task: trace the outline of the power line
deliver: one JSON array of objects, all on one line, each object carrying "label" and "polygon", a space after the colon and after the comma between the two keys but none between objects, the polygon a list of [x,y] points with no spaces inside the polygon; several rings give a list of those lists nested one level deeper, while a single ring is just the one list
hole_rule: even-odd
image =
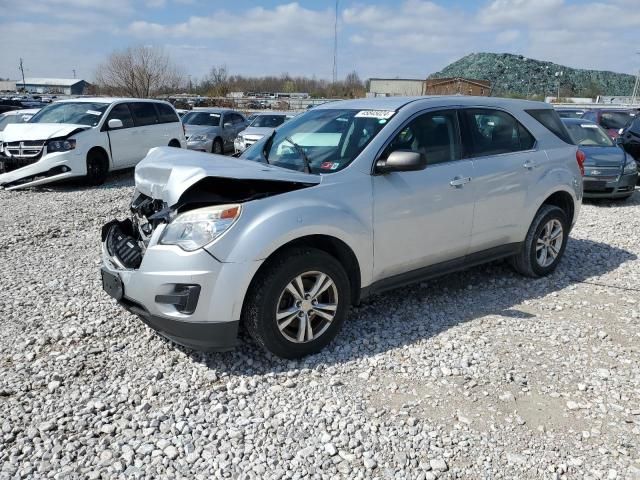
[{"label": "power line", "polygon": [[337,28],[338,22],[339,0],[336,0],[335,5],[335,9],[334,32],[334,41],[333,64],[333,68],[332,77],[334,85],[337,81],[338,72],[337,69],[337,63],[338,43]]}]

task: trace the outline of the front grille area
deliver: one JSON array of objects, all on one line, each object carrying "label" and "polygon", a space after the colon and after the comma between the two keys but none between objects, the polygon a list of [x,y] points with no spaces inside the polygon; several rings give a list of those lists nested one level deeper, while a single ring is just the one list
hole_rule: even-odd
[{"label": "front grille area", "polygon": [[9,142],[3,143],[0,149],[0,173],[6,173],[32,164],[38,161],[41,157],[45,147],[45,141],[31,141]]},{"label": "front grille area", "polygon": [[143,253],[138,241],[133,235],[133,226],[130,220],[121,221],[113,221],[107,224],[103,228],[103,241],[105,241],[108,254],[125,268],[132,269],[137,269],[141,264]]}]

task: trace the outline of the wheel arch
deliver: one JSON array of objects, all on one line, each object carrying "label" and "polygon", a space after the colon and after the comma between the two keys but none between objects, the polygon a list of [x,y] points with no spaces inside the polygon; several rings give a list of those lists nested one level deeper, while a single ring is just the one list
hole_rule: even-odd
[{"label": "wheel arch", "polygon": [[85,162],[86,162],[91,154],[99,153],[99,154],[104,156],[105,159],[106,157],[107,162],[108,172],[112,170],[111,158],[109,154],[106,149],[101,146],[93,146],[88,150],[85,158]]},{"label": "wheel arch", "polygon": [[168,146],[172,147],[181,148],[181,145],[179,140],[175,138],[174,138],[169,141]]},{"label": "wheel arch", "polygon": [[536,214],[543,205],[552,205],[561,208],[567,216],[569,226],[573,225],[575,213],[575,205],[573,196],[568,191],[560,190],[549,195],[541,204],[536,211]]},{"label": "wheel arch", "polygon": [[362,280],[360,266],[357,257],[352,249],[343,241],[333,236],[322,234],[313,234],[296,238],[285,243],[272,252],[263,262],[253,276],[248,288],[244,295],[243,306],[255,280],[261,272],[268,268],[276,258],[282,255],[289,249],[303,247],[309,247],[318,249],[327,253],[335,258],[343,265],[350,282],[351,303],[355,305],[359,303]]}]

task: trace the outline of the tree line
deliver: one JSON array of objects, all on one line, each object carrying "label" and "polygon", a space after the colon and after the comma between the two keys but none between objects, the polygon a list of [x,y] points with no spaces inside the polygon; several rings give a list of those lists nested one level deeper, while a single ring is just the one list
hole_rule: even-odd
[{"label": "tree line", "polygon": [[233,92],[305,92],[316,98],[357,98],[365,96],[366,86],[355,71],[351,72],[342,80],[334,83],[327,80],[313,77],[293,76],[286,73],[277,76],[271,75],[256,77],[230,73],[225,65],[214,65],[202,79],[198,80],[184,74],[165,51],[160,48],[144,46],[135,46],[111,53],[105,61],[98,66],[95,76],[94,93],[101,94],[145,98],[168,94],[185,93],[204,96],[221,97]]}]

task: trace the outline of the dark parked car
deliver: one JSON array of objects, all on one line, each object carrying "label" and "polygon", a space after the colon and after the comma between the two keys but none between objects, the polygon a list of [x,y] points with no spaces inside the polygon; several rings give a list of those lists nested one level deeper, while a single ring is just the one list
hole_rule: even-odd
[{"label": "dark parked car", "polygon": [[572,139],[579,147],[579,154],[584,155],[584,169],[583,186],[585,198],[612,198],[625,199],[630,197],[634,192],[638,177],[636,161],[609,138],[608,134],[599,126],[593,122],[582,119],[574,119],[564,118],[562,120]]},{"label": "dark parked car", "polygon": [[606,130],[609,136],[614,139],[618,137],[620,129],[626,125],[638,114],[637,110],[627,109],[610,109],[606,109],[588,110],[583,114],[582,118],[596,123]]},{"label": "dark parked car", "polygon": [[640,166],[640,116],[636,116],[635,118],[619,131],[619,136],[618,141],[620,146],[629,154],[633,157]]}]

